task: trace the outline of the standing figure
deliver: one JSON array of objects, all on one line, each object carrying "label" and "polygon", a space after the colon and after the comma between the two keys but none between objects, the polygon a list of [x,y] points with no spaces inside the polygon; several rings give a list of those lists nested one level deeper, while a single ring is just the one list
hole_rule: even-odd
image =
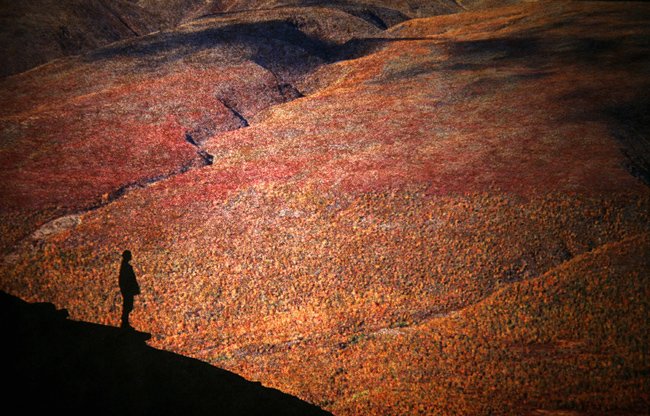
[{"label": "standing figure", "polygon": [[119,276],[119,283],[120,289],[123,299],[123,305],[121,321],[121,328],[126,329],[132,329],[132,328],[129,322],[129,313],[133,310],[134,302],[134,296],[140,294],[140,290],[133,268],[129,263],[132,258],[132,254],[129,250],[125,250],[122,255],[122,259]]}]

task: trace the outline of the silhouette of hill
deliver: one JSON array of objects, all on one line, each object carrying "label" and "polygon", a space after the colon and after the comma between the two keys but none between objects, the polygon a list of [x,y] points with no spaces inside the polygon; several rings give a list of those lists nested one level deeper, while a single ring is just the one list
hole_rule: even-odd
[{"label": "silhouette of hill", "polygon": [[67,320],[67,310],[56,310],[52,303],[30,304],[1,291],[0,302],[3,317],[2,332],[7,351],[3,373],[9,385],[5,390],[3,403],[10,408],[21,409],[21,413],[50,413],[65,412],[98,414],[213,415],[325,415],[329,413],[289,395],[247,380],[235,374],[209,365],[200,361],[149,347],[144,342],[151,335],[97,324]]}]

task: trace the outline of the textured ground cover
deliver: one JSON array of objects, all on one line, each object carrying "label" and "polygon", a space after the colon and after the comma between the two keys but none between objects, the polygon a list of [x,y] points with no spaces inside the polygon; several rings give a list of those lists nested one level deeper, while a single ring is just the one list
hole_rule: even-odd
[{"label": "textured ground cover", "polygon": [[[130,181],[173,170],[207,154],[213,162],[112,196],[97,209],[66,218],[16,246],[17,238],[7,237],[6,247],[14,247],[3,263],[2,289],[31,300],[46,300],[68,309],[73,318],[116,325],[120,315],[116,280],[121,250],[131,249],[142,291],[133,314],[134,327],[153,334],[152,345],[201,359],[312,402],[336,414],[452,414],[641,413],[648,407],[648,262],[650,258],[647,125],[648,7],[640,4],[554,3],[519,6],[408,21],[382,32],[362,19],[324,39],[327,25],[315,26],[309,15],[282,10],[295,23],[231,27],[224,16],[201,18],[175,31],[100,50],[91,57],[128,74],[111,79],[110,98],[88,96],[89,108],[125,102],[127,113],[107,118],[111,127],[148,113],[142,103],[161,103],[152,118],[164,119],[172,134],[157,133],[142,123],[142,139],[128,157],[165,148],[170,158],[163,163],[113,162],[129,171],[109,178],[91,164],[88,192],[66,171],[61,187],[33,187],[18,165],[40,170],[31,178],[85,165],[71,152],[56,152],[62,163],[28,164],[18,151],[9,158],[3,176],[19,182],[7,182],[6,210],[32,232],[43,212],[55,211],[60,188],[70,192],[60,199],[79,210]],[[287,45],[287,55],[260,54],[262,46],[229,55],[197,32],[240,37],[244,27],[246,38],[271,31]],[[19,81],[26,107],[3,113],[2,122],[11,127],[35,114],[31,104],[48,91],[33,91],[31,72]],[[219,71],[202,71],[216,56],[237,61],[242,74],[231,78]],[[79,101],[81,88],[64,89],[65,68],[51,67],[52,85]],[[65,102],[38,111],[55,111],[62,124],[77,113]],[[61,134],[61,146],[78,146],[74,135]],[[11,150],[27,146],[24,136],[16,135]],[[211,113],[211,124],[199,123],[201,110]],[[227,43],[228,52],[249,43]],[[264,22],[274,21],[268,12],[258,12]],[[120,144],[95,139],[112,150]],[[130,83],[154,86],[134,91]],[[43,136],[44,150],[53,141]]]},{"label": "textured ground cover", "polygon": [[[125,191],[195,167],[211,163],[211,158],[200,147],[208,137],[220,132],[248,126],[248,119],[269,106],[294,99],[302,95],[293,85],[304,74],[328,61],[327,45],[346,41],[352,36],[375,31],[374,27],[351,15],[306,10],[292,14],[258,16],[255,20],[233,22],[205,19],[177,30],[112,45],[85,56],[52,63],[36,70],[2,80],[0,97],[3,138],[1,159],[2,163],[2,248],[4,252],[50,219],[102,205]],[[304,33],[290,21],[294,16],[308,18],[318,12],[322,25],[337,21],[337,27],[354,27],[331,41]]]}]

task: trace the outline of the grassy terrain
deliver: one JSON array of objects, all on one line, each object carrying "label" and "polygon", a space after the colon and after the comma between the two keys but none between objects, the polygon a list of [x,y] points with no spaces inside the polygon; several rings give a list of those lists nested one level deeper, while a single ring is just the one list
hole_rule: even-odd
[{"label": "grassy terrain", "polygon": [[[141,290],[132,317],[134,327],[154,335],[150,345],[200,359],[304,399],[336,414],[559,414],[641,414],[648,405],[648,281],[650,193],[647,187],[648,148],[644,140],[650,11],[646,5],[562,2],[524,5],[408,21],[381,32],[356,17],[325,38],[328,28],[342,26],[339,12],[327,11],[333,26],[315,24],[315,11],[282,8],[280,24],[269,11],[254,15],[262,22],[233,23],[223,16],[205,17],[171,32],[119,44],[6,81],[15,93],[0,96],[6,104],[19,94],[24,100],[3,112],[3,217],[7,219],[1,289],[29,300],[46,300],[68,309],[73,318],[117,326],[121,310],[117,278],[121,251],[130,249]],[[89,67],[100,72],[80,77]]]}]

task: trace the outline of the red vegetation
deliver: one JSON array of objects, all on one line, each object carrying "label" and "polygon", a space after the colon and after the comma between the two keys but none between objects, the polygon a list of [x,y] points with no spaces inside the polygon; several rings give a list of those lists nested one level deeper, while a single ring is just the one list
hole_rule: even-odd
[{"label": "red vegetation", "polygon": [[[120,304],[116,277],[122,250],[130,248],[142,291],[131,318],[134,327],[153,334],[152,345],[201,359],[295,395],[338,414],[539,414],[550,411],[642,413],[648,406],[648,261],[650,257],[650,193],[645,182],[648,151],[637,137],[647,75],[650,8],[642,4],[544,3],[409,21],[347,47],[353,59],[327,64],[324,51],[340,51],[343,36],[327,46],[314,41],[306,56],[288,42],[280,61],[259,59],[266,46],[239,41],[192,44],[167,45],[226,25],[222,17],[198,20],[175,31],[98,51],[106,64],[75,58],[9,79],[0,97],[2,128],[3,221],[9,225],[2,244],[14,250],[3,265],[0,288],[30,300],[46,300],[68,309],[73,318],[118,325]],[[294,26],[238,26],[248,40],[261,30],[302,39]],[[49,226],[35,238],[16,242],[50,219],[94,205],[103,206]],[[213,156],[213,164],[189,170],[182,167],[203,161],[200,150]],[[131,184],[142,185],[102,202],[102,195]],[[147,178],[169,175],[145,187]],[[288,85],[307,95],[287,94]],[[290,57],[306,57],[293,66]]]}]

